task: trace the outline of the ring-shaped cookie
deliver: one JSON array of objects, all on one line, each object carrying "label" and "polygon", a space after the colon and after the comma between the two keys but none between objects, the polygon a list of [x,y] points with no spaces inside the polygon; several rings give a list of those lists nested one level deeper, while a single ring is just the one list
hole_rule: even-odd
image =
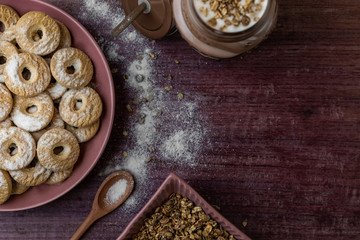
[{"label": "ring-shaped cookie", "polygon": [[47,131],[56,128],[60,128],[64,129],[65,128],[65,124],[60,115],[57,109],[55,107],[54,110],[54,114],[52,119],[50,123],[43,129],[39,131],[33,132],[31,133],[35,140],[36,141],[38,141],[43,134]]},{"label": "ring-shaped cookie", "polygon": [[9,198],[11,194],[12,190],[12,183],[11,179],[9,175],[6,171],[0,169],[0,204],[1,204],[7,201]]},{"label": "ring-shaped cookie", "polygon": [[9,171],[9,173],[14,180],[19,183],[26,186],[35,186],[39,185],[43,183],[50,177],[51,173],[51,171],[44,168],[36,158],[35,158],[33,162],[35,164],[30,164],[30,166],[25,167],[25,168],[17,170]]},{"label": "ring-shaped cookie", "polygon": [[20,128],[16,127],[5,127],[0,129],[0,169],[7,170],[17,170],[25,167],[30,164],[32,160],[35,156],[36,150],[36,143],[31,134]]},{"label": "ring-shaped cookie", "polygon": [[99,128],[100,122],[99,118],[96,122],[88,126],[84,127],[79,127],[79,128],[66,124],[66,129],[71,132],[72,132],[79,142],[79,143],[83,143],[88,141],[93,138],[96,134]]},{"label": "ring-shaped cookie", "polygon": [[14,180],[12,180],[12,190],[11,195],[19,195],[27,191],[30,187],[28,186],[23,185],[19,183]]},{"label": "ring-shaped cookie", "polygon": [[34,54],[28,53],[19,53],[21,54],[12,55],[8,60],[5,66],[4,71],[4,78],[6,86],[8,87],[10,91],[19,96],[28,97],[34,96],[44,91],[48,86],[51,80],[51,73],[49,67],[44,59]]},{"label": "ring-shaped cookie", "polygon": [[59,110],[61,116],[64,121],[70,125],[76,127],[83,127],[88,126],[92,124],[100,118],[103,108],[101,99],[99,95],[96,91],[89,87],[86,87],[79,90],[68,90],[63,96],[60,103]]},{"label": "ring-shaped cookie", "polygon": [[11,94],[4,84],[0,83],[0,122],[4,121],[7,118],[11,111],[13,107],[13,99]]},{"label": "ring-shaped cookie", "polygon": [[59,83],[53,78],[52,78],[50,83],[46,91],[47,91],[53,100],[59,99],[60,98],[64,95],[67,90],[67,88],[63,86]]},{"label": "ring-shaped cookie", "polygon": [[38,142],[37,155],[40,162],[45,168],[54,172],[62,171],[68,169],[72,168],[78,159],[80,151],[79,143],[74,135],[70,132],[64,129],[55,128],[48,131],[42,135]]},{"label": "ring-shaped cookie", "polygon": [[53,118],[54,114],[54,105],[52,100],[50,96],[46,93],[42,93],[38,95],[33,97],[27,97],[29,98],[16,96],[14,98],[14,105],[11,113],[11,117],[14,124],[19,127],[27,131],[32,132],[38,131],[46,127],[50,123]]},{"label": "ring-shaped cookie", "polygon": [[91,61],[89,57],[85,53],[78,49],[74,48],[64,48],[55,52],[51,60],[51,71],[55,79],[62,85],[68,88],[74,89],[78,89],[83,87],[87,85],[91,81],[93,74],[93,66]]},{"label": "ring-shaped cookie", "polygon": [[8,6],[2,5],[0,5],[0,20],[3,24],[4,28],[4,32],[0,32],[0,40],[10,41],[14,39],[14,35],[12,34],[8,35],[9,31],[12,32],[10,29],[15,29],[15,26],[18,20],[19,20],[19,16],[17,12],[15,10]]},{"label": "ring-shaped cookie", "polygon": [[0,128],[3,127],[8,127],[13,126],[13,124],[10,117],[9,117],[4,120],[5,121],[0,122]]},{"label": "ring-shaped cookie", "polygon": [[[63,95],[67,90],[67,88],[63,86],[59,83],[56,80],[53,76],[51,76],[51,80],[49,85],[47,89],[46,90],[49,94],[53,100],[56,100],[62,97]],[[50,68],[51,59],[52,58],[45,58],[45,60],[47,63]]]},{"label": "ring-shaped cookie", "polygon": [[73,168],[70,169],[57,172],[53,172],[50,176],[45,183],[48,184],[55,184],[60,183],[67,179],[71,174],[73,170]]},{"label": "ring-shaped cookie", "polygon": [[59,45],[57,49],[67,48],[71,47],[72,41],[72,40],[70,32],[66,26],[62,23],[58,21],[55,21],[58,23],[60,30],[60,41]]},{"label": "ring-shaped cookie", "polygon": [[[12,55],[17,54],[18,54],[18,50],[16,47],[16,46],[9,42],[5,41],[0,41],[0,75],[2,75],[4,71],[5,65],[7,61]],[[4,82],[3,76],[1,80],[0,78],[0,82]]]},{"label": "ring-shaped cookie", "polygon": [[33,53],[42,56],[49,54],[55,51],[59,45],[60,41],[60,30],[59,26],[56,21],[46,14],[42,12],[33,11],[27,13],[21,17],[18,21],[16,25],[16,39],[19,46],[26,52]]}]

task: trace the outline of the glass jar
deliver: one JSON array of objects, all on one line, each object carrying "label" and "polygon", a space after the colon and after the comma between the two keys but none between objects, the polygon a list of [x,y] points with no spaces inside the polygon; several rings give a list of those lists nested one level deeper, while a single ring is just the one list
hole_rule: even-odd
[{"label": "glass jar", "polygon": [[[209,57],[216,58],[231,58],[246,52],[255,47],[269,35],[275,27],[276,25],[278,13],[278,4],[276,0],[260,0],[266,3],[264,9],[262,9],[261,15],[254,23],[250,23],[248,27],[243,27],[247,22],[243,24],[241,23],[243,26],[238,28],[234,27],[228,31],[225,26],[221,28],[212,26],[201,14],[204,10],[204,9],[199,10],[199,5],[194,3],[200,0],[173,0],[173,14],[178,30],[186,41],[199,52]],[[247,0],[241,0],[245,2]],[[254,21],[254,19],[249,19]]]}]

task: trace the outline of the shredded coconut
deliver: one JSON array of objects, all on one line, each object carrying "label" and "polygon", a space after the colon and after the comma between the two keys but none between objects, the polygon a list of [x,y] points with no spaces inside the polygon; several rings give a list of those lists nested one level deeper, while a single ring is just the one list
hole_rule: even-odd
[{"label": "shredded coconut", "polygon": [[107,193],[105,198],[105,202],[110,205],[115,203],[125,194],[128,182],[124,179],[119,179],[115,184],[110,187]]}]

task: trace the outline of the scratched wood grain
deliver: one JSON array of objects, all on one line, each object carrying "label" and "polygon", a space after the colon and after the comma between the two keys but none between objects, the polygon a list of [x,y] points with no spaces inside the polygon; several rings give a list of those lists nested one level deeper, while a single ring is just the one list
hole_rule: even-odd
[{"label": "scratched wood grain", "polygon": [[[355,0],[323,0],[319,1],[301,0],[286,1],[281,0],[278,24],[272,35],[255,50],[241,58],[217,61],[202,57],[187,45],[178,34],[157,41],[156,48],[161,54],[155,64],[158,76],[167,76],[171,67],[174,77],[174,87],[180,91],[186,92],[189,97],[199,98],[199,113],[207,118],[209,131],[206,136],[210,143],[203,151],[204,161],[195,169],[184,165],[172,170],[161,164],[153,163],[146,202],[170,172],[174,170],[187,181],[210,203],[220,206],[220,212],[253,239],[318,239],[359,239],[360,233],[360,79],[360,11],[359,2]],[[125,70],[120,62],[110,62],[111,67],[119,68],[120,72],[114,75],[117,96],[116,121],[110,141],[98,165],[90,175],[74,189],[63,197],[44,206],[20,212],[0,213],[0,239],[68,239],[88,214],[96,190],[102,180],[97,174],[109,159],[122,152],[121,140],[122,124],[127,121],[122,106],[130,100],[121,82],[121,76]],[[98,222],[89,230],[83,239],[115,239],[141,207],[137,207],[131,214],[123,214],[120,209]],[[45,0],[63,9],[76,18],[96,37],[107,35],[111,29],[104,23],[94,23],[90,15],[87,20],[82,16],[80,0]],[[120,2],[113,0],[105,0],[114,7],[118,7]],[[123,51],[124,56],[134,58],[135,53]],[[181,64],[173,64],[171,59],[178,59]],[[247,221],[246,227],[241,223]]]}]

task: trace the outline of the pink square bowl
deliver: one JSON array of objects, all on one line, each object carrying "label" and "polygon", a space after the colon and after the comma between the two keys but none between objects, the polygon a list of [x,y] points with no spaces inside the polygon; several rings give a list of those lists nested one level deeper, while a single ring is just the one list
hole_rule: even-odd
[{"label": "pink square bowl", "polygon": [[201,207],[205,213],[209,215],[216,221],[229,233],[233,235],[236,239],[241,240],[250,240],[250,238],[242,232],[226,219],[218,212],[208,203],[190,186],[182,179],[175,174],[171,173],[152,197],[147,203],[129,224],[118,238],[117,240],[122,240],[131,239],[131,237],[139,231],[143,224],[144,220],[152,214],[158,206],[162,205],[163,202],[169,198],[172,193],[177,193],[189,199],[195,203],[195,205]]}]

